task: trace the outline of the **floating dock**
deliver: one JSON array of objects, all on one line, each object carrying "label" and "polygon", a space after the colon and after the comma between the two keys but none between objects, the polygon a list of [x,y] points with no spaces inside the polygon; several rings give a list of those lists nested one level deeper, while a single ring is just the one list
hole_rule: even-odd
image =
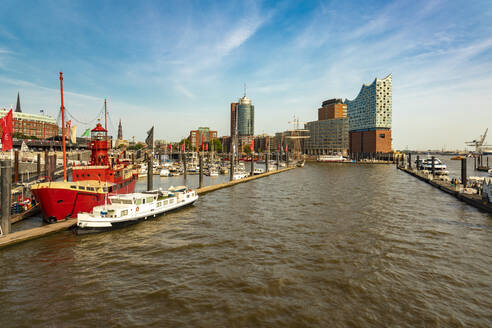
[{"label": "floating dock", "polygon": [[475,194],[469,194],[461,192],[462,185],[454,185],[446,181],[436,179],[432,179],[432,174],[425,174],[420,171],[415,170],[401,166],[397,166],[397,168],[447,193],[468,204],[488,213],[492,213],[492,203],[488,202],[489,201],[483,199],[481,195]]},{"label": "floating dock", "polygon": [[[68,219],[68,220],[52,224],[48,224],[31,229],[15,232],[2,237],[0,237],[0,248],[2,248],[30,240],[43,237],[54,233],[67,230],[76,225],[76,219]],[[229,182],[205,187],[196,190],[198,194],[202,194],[213,191],[233,186],[237,184],[246,182],[279,173],[294,169],[295,167],[289,167],[275,171],[274,171],[252,176],[238,180],[234,180]]]}]

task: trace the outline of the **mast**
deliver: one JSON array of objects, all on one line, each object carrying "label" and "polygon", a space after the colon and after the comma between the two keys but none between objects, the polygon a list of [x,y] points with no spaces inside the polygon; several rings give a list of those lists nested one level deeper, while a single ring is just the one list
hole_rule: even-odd
[{"label": "mast", "polygon": [[60,72],[60,82],[61,100],[61,104],[62,124],[62,139],[63,159],[64,175],[64,179],[65,183],[67,181],[66,162],[66,151],[65,130],[64,111],[63,90],[63,79],[62,72]]},{"label": "mast", "polygon": [[104,101],[105,113],[105,122],[106,138],[106,142],[107,140],[107,110],[106,101],[106,97]]}]

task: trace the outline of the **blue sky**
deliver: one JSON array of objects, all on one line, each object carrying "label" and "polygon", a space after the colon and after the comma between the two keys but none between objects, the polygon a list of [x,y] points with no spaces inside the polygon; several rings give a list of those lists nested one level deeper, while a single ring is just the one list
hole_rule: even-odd
[{"label": "blue sky", "polygon": [[[492,129],[492,1],[268,1],[19,1],[2,0],[0,8],[0,107],[15,106],[16,94],[20,91],[23,111],[36,113],[43,109],[56,117],[59,106],[59,70],[64,72],[65,105],[78,121],[85,122],[93,120],[99,114],[106,96],[114,129],[121,118],[126,138],[144,139],[146,131],[154,124],[157,138],[174,141],[186,136],[191,129],[206,125],[219,131],[219,135],[229,135],[229,105],[242,96],[244,82],[255,107],[255,133],[271,133],[287,129],[294,114],[303,121],[315,120],[321,101],[333,97],[354,99],[363,84],[393,73],[393,148],[464,148],[464,141],[474,139],[488,127]],[[79,135],[86,125],[79,123]]]}]

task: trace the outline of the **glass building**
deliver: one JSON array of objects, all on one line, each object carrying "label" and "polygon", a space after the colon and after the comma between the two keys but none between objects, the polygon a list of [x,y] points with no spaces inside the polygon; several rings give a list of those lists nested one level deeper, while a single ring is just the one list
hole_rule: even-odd
[{"label": "glass building", "polygon": [[238,136],[254,136],[254,107],[251,103],[251,100],[245,96],[241,97],[239,100],[239,104],[237,108],[238,124]]}]

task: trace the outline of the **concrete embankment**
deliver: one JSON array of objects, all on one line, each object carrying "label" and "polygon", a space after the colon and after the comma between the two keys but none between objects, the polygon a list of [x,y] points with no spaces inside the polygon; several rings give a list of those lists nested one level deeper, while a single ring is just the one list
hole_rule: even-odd
[{"label": "concrete embankment", "polygon": [[[57,223],[44,225],[40,227],[11,233],[3,237],[0,237],[0,248],[17,244],[26,241],[46,236],[57,232],[64,231],[72,227],[76,224],[76,219],[70,219]],[[237,184],[246,182],[264,177],[294,169],[296,167],[290,167],[271,172],[261,174],[221,184],[213,185],[201,188],[196,190],[198,194],[202,194],[213,191],[233,186]]]},{"label": "concrete embankment", "polygon": [[398,166],[398,169],[411,175],[457,198],[457,199],[486,212],[492,213],[492,204],[486,200],[482,199],[482,196],[477,194],[469,194],[461,192],[462,185],[454,185],[446,181],[436,179],[432,179],[432,174],[425,174],[420,171],[418,171],[400,166]]}]

